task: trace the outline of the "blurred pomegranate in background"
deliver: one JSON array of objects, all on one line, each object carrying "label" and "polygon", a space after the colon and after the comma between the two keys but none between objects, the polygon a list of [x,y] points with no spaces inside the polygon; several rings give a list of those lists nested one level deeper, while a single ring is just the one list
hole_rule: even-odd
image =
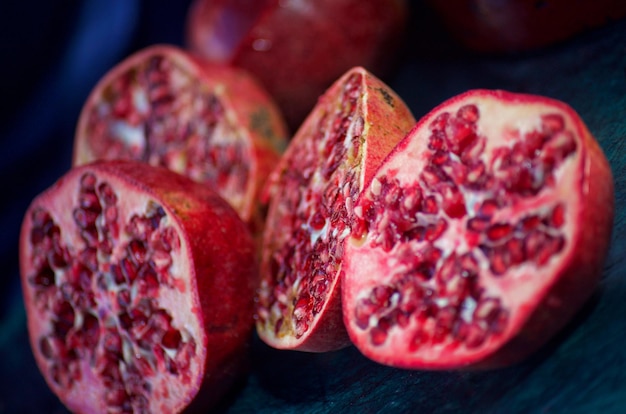
[{"label": "blurred pomegranate in background", "polygon": [[470,49],[481,52],[517,52],[550,45],[567,39],[575,35],[626,16],[626,2],[619,0],[588,0],[582,1],[560,0],[467,0],[459,1],[437,0],[428,0],[428,4],[439,14],[448,30],[461,44]]},{"label": "blurred pomegranate in background", "polygon": [[264,218],[264,212],[258,197],[266,178],[278,160],[287,142],[287,128],[277,106],[260,84],[245,71],[228,66],[214,64],[196,58],[186,51],[172,45],[156,44],[138,51],[112,67],[93,89],[82,110],[77,126],[74,146],[73,165],[82,165],[98,159],[133,159],[165,167],[211,187],[232,206],[254,231],[260,234]]},{"label": "blurred pomegranate in background", "polygon": [[394,56],[402,42],[408,14],[408,3],[404,0],[196,0],[190,7],[187,23],[187,41],[189,48],[211,60],[244,68],[256,75],[278,102],[292,130],[296,129],[322,93],[349,68],[358,65],[363,66],[379,77],[384,77],[393,67]]}]

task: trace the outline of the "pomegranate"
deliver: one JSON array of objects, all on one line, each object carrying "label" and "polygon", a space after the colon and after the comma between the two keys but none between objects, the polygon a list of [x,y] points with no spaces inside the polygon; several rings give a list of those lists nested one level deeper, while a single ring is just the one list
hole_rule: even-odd
[{"label": "pomegranate", "polygon": [[525,51],[554,44],[571,38],[580,33],[606,25],[612,20],[616,20],[626,16],[626,2],[619,0],[601,0],[573,2],[569,0],[467,0],[453,2],[446,0],[426,0],[441,18],[445,26],[456,39],[467,48],[475,51],[496,53]]},{"label": "pomegranate", "polygon": [[236,0],[195,0],[189,9],[187,21],[187,43],[191,49],[213,61],[226,63],[248,70],[258,78],[277,101],[292,129],[296,130],[315,104],[317,99],[335,80],[352,67],[362,65],[380,77],[390,73],[405,31],[408,9],[406,0]]},{"label": "pomegranate", "polygon": [[166,45],[155,45],[137,52],[124,60],[107,73],[94,88],[82,110],[76,132],[73,163],[79,165],[98,159],[132,159],[166,167],[212,187],[238,211],[242,219],[255,227],[261,225],[264,218],[258,200],[259,191],[271,170],[276,164],[287,142],[286,128],[282,116],[269,96],[251,76],[242,70],[207,63],[174,46]]},{"label": "pomegranate", "polygon": [[50,387],[71,411],[84,413],[179,412],[190,404],[209,405],[216,402],[243,370],[248,343],[254,328],[253,297],[258,275],[252,238],[245,224],[225,201],[209,188],[168,170],[136,161],[99,161],[74,168],[33,201],[24,218],[20,240],[20,267],[31,345],[37,364]]},{"label": "pomegranate", "polygon": [[268,344],[276,348],[320,352],[341,348],[350,343],[342,322],[339,275],[343,256],[343,241],[350,232],[352,206],[365,182],[399,139],[409,131],[415,121],[405,104],[388,86],[360,66],[350,70],[334,83],[323,96],[291,141],[280,163],[270,176],[266,190],[269,203],[261,261],[261,284],[258,292],[256,317],[259,336]]},{"label": "pomegranate", "polygon": [[448,100],[424,117],[383,162],[353,208],[357,223],[345,244],[342,292],[344,319],[351,340],[364,355],[377,362],[397,367],[421,369],[490,368],[513,364],[541,346],[566,323],[591,294],[600,276],[611,235],[614,199],[612,173],[603,152],[577,114],[564,103],[544,97],[499,91],[473,90]]}]

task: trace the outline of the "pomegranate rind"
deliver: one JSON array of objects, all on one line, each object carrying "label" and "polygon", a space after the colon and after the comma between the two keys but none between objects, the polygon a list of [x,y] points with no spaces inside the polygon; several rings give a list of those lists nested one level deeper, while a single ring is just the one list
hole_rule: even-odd
[{"label": "pomegranate rind", "polygon": [[[453,340],[437,343],[428,342],[417,349],[409,349],[410,338],[416,333],[417,322],[404,328],[393,326],[381,346],[370,342],[370,330],[359,327],[355,316],[356,306],[375,286],[389,284],[403,260],[397,249],[386,252],[372,245],[373,232],[353,236],[346,241],[343,271],[342,296],[344,322],[352,342],[367,357],[382,364],[409,369],[488,369],[510,365],[522,360],[542,346],[568,322],[593,293],[601,275],[611,236],[614,211],[614,189],[610,166],[601,148],[577,113],[565,103],[545,97],[495,90],[471,90],[444,102],[420,120],[412,131],[403,139],[386,159],[355,205],[363,206],[374,183],[397,177],[401,183],[417,183],[418,173],[425,164],[430,124],[443,112],[454,113],[463,106],[471,104],[479,108],[478,133],[489,137],[487,147],[516,142],[510,130],[532,131],[539,121],[542,114],[559,114],[565,121],[565,129],[571,131],[577,145],[573,158],[566,160],[556,174],[556,184],[548,191],[512,206],[507,213],[497,212],[504,221],[516,214],[520,216],[554,200],[563,202],[566,212],[562,229],[566,241],[563,250],[541,267],[525,265],[516,270],[507,269],[508,274],[498,277],[488,274],[489,268],[482,267],[479,277],[483,287],[494,294],[510,312],[506,325],[500,333],[492,334],[481,346],[470,348]],[[447,243],[452,252],[464,253],[466,248],[454,241],[467,230],[461,226],[454,226],[449,223],[450,230],[439,239],[439,247]]]},{"label": "pomegranate rind", "polygon": [[[294,290],[289,292],[281,326],[277,327],[278,316],[272,313],[272,307],[278,304],[270,300],[278,282],[271,265],[273,255],[292,240],[294,228],[293,220],[296,213],[285,201],[294,196],[293,191],[299,192],[300,199],[298,209],[306,204],[303,200],[305,193],[312,189],[302,186],[295,189],[287,186],[291,176],[302,173],[301,169],[311,168],[311,176],[317,177],[327,160],[322,154],[326,144],[320,144],[314,139],[325,130],[320,125],[328,119],[336,121],[342,116],[341,98],[351,79],[357,79],[359,92],[355,106],[347,116],[351,123],[342,142],[349,142],[357,136],[356,129],[361,128],[358,154],[341,158],[338,170],[355,172],[353,187],[357,193],[372,175],[382,160],[415,123],[415,119],[400,97],[384,83],[362,67],[355,67],[348,71],[333,84],[320,99],[291,141],[281,161],[269,177],[264,194],[269,206],[263,241],[261,264],[261,282],[257,297],[257,332],[265,343],[275,348],[314,352],[323,352],[342,348],[350,344],[342,319],[340,291],[341,256],[334,258],[337,265],[330,275],[330,281],[321,309],[314,317],[308,329],[300,336],[295,333],[294,311],[298,295],[296,286],[288,287]],[[292,269],[303,274],[300,280],[313,280],[313,275],[302,269]],[[331,194],[339,194],[343,191],[338,186],[325,188]],[[316,206],[320,210],[332,210],[333,206]],[[297,251],[293,254],[299,257],[308,253],[303,251]],[[310,217],[298,218],[306,223]],[[312,229],[308,228],[308,237],[312,236]],[[322,262],[319,266],[325,266],[330,262]],[[267,318],[261,315],[274,315]],[[349,216],[346,225],[350,224]]]},{"label": "pomegranate rind", "polygon": [[[211,62],[176,46],[165,44],[157,44],[142,49],[132,54],[117,64],[102,77],[91,91],[81,111],[75,133],[72,165],[76,166],[100,159],[107,159],[109,156],[94,148],[94,140],[99,139],[91,132],[90,115],[105,100],[104,93],[115,81],[126,73],[156,57],[165,59],[197,83],[197,89],[214,95],[223,107],[224,113],[222,122],[227,123],[234,132],[233,137],[226,137],[226,141],[237,137],[245,143],[244,161],[249,172],[243,193],[238,193],[198,177],[190,177],[209,185],[231,204],[243,219],[259,232],[264,220],[263,207],[259,203],[259,194],[272,168],[276,165],[287,143],[288,137],[288,130],[282,115],[273,99],[253,76],[244,70]],[[174,164],[170,167],[177,172],[186,175],[185,167]],[[207,165],[192,166],[198,169],[209,167],[210,161],[206,161]],[[159,161],[151,159],[153,165]]]},{"label": "pomegranate rind", "polygon": [[[404,0],[376,0],[365,2],[354,0],[321,0],[289,1],[267,0],[262,6],[256,2],[254,6],[240,4],[245,2],[196,0],[189,9],[186,26],[188,47],[201,55],[245,69],[256,76],[275,99],[292,129],[296,130],[314,106],[318,97],[336,80],[352,67],[359,65],[382,77],[391,72],[407,26],[408,2]],[[216,15],[226,14],[231,22],[233,14],[245,15],[253,14],[245,26],[236,30],[244,30],[245,34],[239,33],[237,40],[233,41],[231,31],[226,34],[216,33]],[[214,53],[223,48],[228,49],[225,53]],[[251,12],[252,7],[261,7]]]},{"label": "pomegranate rind", "polygon": [[210,1],[198,0],[192,2],[188,10],[186,26],[186,42],[192,50],[212,61],[223,63],[229,62],[241,48],[241,42],[248,36],[248,32],[260,19],[263,14],[271,13],[272,7],[276,7],[277,0],[228,0]]},{"label": "pomegranate rind", "polygon": [[[173,315],[172,325],[189,333],[197,345],[189,366],[189,372],[179,377],[158,370],[154,376],[144,378],[151,384],[150,412],[180,412],[191,404],[205,409],[217,403],[239,377],[245,373],[247,352],[253,329],[253,297],[258,275],[253,239],[246,225],[232,208],[212,190],[167,169],[133,161],[97,161],[72,169],[32,201],[23,220],[20,238],[20,270],[31,348],[38,366],[50,388],[71,411],[83,413],[102,413],[111,408],[103,399],[107,388],[92,358],[98,359],[102,354],[103,324],[100,320],[100,340],[92,351],[80,355],[80,376],[69,389],[56,383],[49,374],[50,361],[42,354],[38,341],[50,332],[51,312],[37,308],[34,286],[29,281],[35,268],[31,235],[33,227],[32,212],[43,207],[61,228],[62,242],[72,251],[77,251],[81,246],[72,216],[81,177],[90,173],[110,184],[117,193],[119,214],[127,217],[154,202],[163,208],[169,224],[180,238],[178,254],[173,260],[177,281],[171,288],[160,286],[158,305]],[[111,305],[99,301],[99,312]]]}]

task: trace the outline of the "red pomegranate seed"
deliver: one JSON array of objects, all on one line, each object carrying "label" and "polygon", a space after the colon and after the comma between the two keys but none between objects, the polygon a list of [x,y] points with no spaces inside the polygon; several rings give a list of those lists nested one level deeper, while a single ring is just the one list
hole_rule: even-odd
[{"label": "red pomegranate seed", "polygon": [[512,225],[505,223],[497,223],[492,225],[486,230],[486,234],[488,238],[492,241],[497,241],[507,237],[511,235],[513,230]]}]

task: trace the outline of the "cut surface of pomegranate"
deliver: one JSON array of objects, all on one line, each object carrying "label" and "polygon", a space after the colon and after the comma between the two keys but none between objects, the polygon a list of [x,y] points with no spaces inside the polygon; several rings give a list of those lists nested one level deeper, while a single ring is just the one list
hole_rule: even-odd
[{"label": "cut surface of pomegranate", "polygon": [[264,341],[275,348],[320,352],[339,348],[350,344],[342,323],[339,280],[343,255],[343,241],[353,227],[352,206],[366,181],[399,139],[409,131],[415,121],[405,104],[391,89],[363,68],[357,66],[340,77],[320,99],[290,143],[281,162],[271,174],[266,191],[269,199],[268,217],[265,229],[261,263],[261,283],[257,300],[257,330]]},{"label": "cut surface of pomegranate", "polygon": [[187,21],[187,43],[191,49],[213,61],[226,63],[246,69],[257,77],[277,101],[291,128],[295,131],[315,104],[318,97],[338,78],[349,69],[357,65],[364,66],[379,77],[389,73],[393,66],[393,59],[402,42],[408,14],[408,6],[406,0],[370,0],[365,2],[358,0],[196,0],[190,6]]},{"label": "cut surface of pomegranate", "polygon": [[259,224],[263,220],[257,196],[270,171],[276,164],[287,142],[287,132],[282,116],[273,101],[260,84],[243,70],[208,63],[175,46],[167,45],[154,45],[136,52],[111,69],[93,89],[82,110],[76,131],[73,164],[80,165],[98,159],[132,159],[166,167],[212,187],[236,209],[244,221]]},{"label": "cut surface of pomegranate", "polygon": [[135,161],[105,161],[74,168],[33,201],[24,218],[20,240],[20,269],[31,345],[37,364],[51,389],[71,411],[83,413],[179,412],[192,403],[204,407],[216,403],[240,374],[253,328],[253,297],[258,275],[253,240],[245,224],[225,201],[209,188],[168,170]]},{"label": "cut surface of pomegranate", "polygon": [[359,221],[345,245],[342,291],[344,320],[352,341],[366,357],[389,366],[420,369],[487,368],[513,364],[538,348],[559,330],[591,295],[600,276],[612,229],[614,197],[611,170],[602,150],[575,111],[563,103],[545,97],[475,89],[448,100],[424,117],[387,157],[353,208]]}]

